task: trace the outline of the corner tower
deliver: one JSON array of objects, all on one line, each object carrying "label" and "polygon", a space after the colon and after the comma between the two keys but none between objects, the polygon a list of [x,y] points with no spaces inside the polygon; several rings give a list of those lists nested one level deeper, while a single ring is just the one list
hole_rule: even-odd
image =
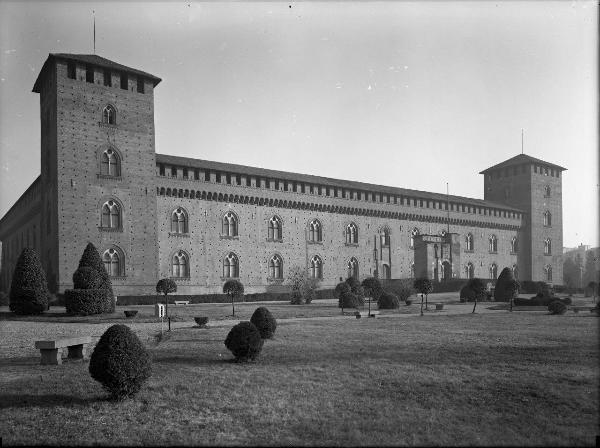
[{"label": "corner tower", "polygon": [[154,284],[157,276],[158,257],[156,235],[155,146],[153,91],[160,79],[150,74],[124,66],[96,55],[50,54],[45,62],[33,88],[40,96],[41,140],[41,255],[51,290],[61,292],[72,286],[72,274],[87,243],[91,242],[97,247],[112,278],[115,294],[144,293],[140,285]]},{"label": "corner tower", "polygon": [[480,173],[484,175],[484,199],[517,207],[527,214],[517,242],[518,277],[522,280],[544,281],[556,284],[562,284],[562,251],[563,239],[562,206],[562,172],[565,168],[524,154],[520,154],[485,170]]}]

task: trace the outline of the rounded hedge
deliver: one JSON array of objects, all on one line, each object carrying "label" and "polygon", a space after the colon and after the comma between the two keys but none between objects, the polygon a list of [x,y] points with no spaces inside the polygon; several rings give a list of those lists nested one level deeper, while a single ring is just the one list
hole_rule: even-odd
[{"label": "rounded hedge", "polygon": [[473,290],[467,285],[466,285],[461,288],[460,293],[460,301],[463,302],[473,301],[475,298],[475,294]]},{"label": "rounded hedge", "polygon": [[26,247],[21,253],[18,259],[13,272],[9,297],[9,310],[18,314],[25,315],[42,313],[48,309],[49,292],[46,280],[46,276],[36,252],[32,249]]},{"label": "rounded hedge", "polygon": [[342,295],[351,292],[351,289],[347,282],[341,282],[336,285],[336,286],[334,290],[334,296],[339,300]]},{"label": "rounded hedge", "polygon": [[[338,305],[339,308],[357,308],[361,304],[359,296],[351,292],[347,292],[339,296]],[[364,298],[363,301],[364,304]]]},{"label": "rounded hedge", "polygon": [[379,298],[378,303],[378,309],[397,309],[400,305],[400,301],[398,297],[394,294],[388,292],[384,292]]},{"label": "rounded hedge", "polygon": [[565,314],[567,310],[567,306],[561,301],[557,300],[555,300],[548,305],[548,311],[553,315],[560,315]]},{"label": "rounded hedge", "polygon": [[135,395],[141,388],[143,384],[152,374],[152,365],[150,355],[142,343],[129,327],[120,324],[111,326],[100,338],[90,358],[89,372],[93,379],[101,383],[114,399],[120,400]]},{"label": "rounded hedge", "polygon": [[261,351],[264,343],[260,332],[253,323],[247,321],[243,322],[240,322],[231,329],[224,342],[226,347],[230,350],[238,362],[245,362],[253,360],[257,358]]},{"label": "rounded hedge", "polygon": [[106,312],[114,312],[114,301],[109,291],[105,289],[76,289],[72,290],[65,290],[64,296],[66,312],[70,314],[83,315],[100,314]]},{"label": "rounded hedge", "polygon": [[259,331],[262,339],[271,339],[273,336],[277,327],[277,323],[271,312],[265,307],[260,307],[255,310],[250,320],[251,323],[254,324]]}]

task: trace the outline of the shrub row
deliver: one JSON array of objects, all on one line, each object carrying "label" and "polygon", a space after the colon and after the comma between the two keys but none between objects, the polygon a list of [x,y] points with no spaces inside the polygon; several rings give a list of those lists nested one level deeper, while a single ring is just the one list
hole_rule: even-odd
[{"label": "shrub row", "polygon": [[73,290],[65,290],[65,307],[67,313],[81,315],[98,314],[106,312],[114,312],[114,302],[110,292],[105,289],[75,289]]},{"label": "shrub row", "polygon": [[551,297],[539,297],[535,296],[529,299],[523,298],[514,298],[514,306],[547,306],[554,301],[559,301],[566,305],[571,305],[572,301],[570,297],[565,298]]}]

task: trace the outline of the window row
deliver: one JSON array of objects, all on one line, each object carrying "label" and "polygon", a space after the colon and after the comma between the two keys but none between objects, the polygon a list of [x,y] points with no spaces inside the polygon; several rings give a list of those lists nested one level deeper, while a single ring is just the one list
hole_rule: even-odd
[{"label": "window row", "polygon": [[[488,251],[491,253],[498,253],[498,239],[495,234],[488,237]],[[465,251],[471,252],[475,250],[474,238],[472,233],[468,233],[465,237]],[[510,253],[518,253],[518,240],[516,236],[513,236],[510,241]]]},{"label": "window row", "polygon": [[[524,164],[494,170],[488,173],[488,180],[494,179],[498,179],[512,176],[522,174],[531,173],[532,169],[532,165]],[[560,177],[560,170],[552,167],[533,164],[533,172],[542,174],[547,176],[556,177]]]},{"label": "window row", "polygon": [[[85,79],[82,74],[79,80],[82,81],[84,80],[89,83],[93,83],[102,84],[107,87],[113,87],[113,74],[119,77],[117,82],[120,88],[124,90],[129,90],[129,80],[134,78],[130,74],[122,71],[113,71],[107,68],[101,69],[91,64],[85,64]],[[67,77],[70,79],[77,80],[77,65],[75,61],[69,61],[67,64]],[[144,78],[138,75],[136,78],[136,91],[139,93],[145,93]],[[131,91],[135,90],[132,86]]]},{"label": "window row", "polygon": [[454,202],[448,202],[443,199],[420,198],[394,194],[365,191],[342,187],[311,184],[304,182],[274,179],[246,174],[229,173],[202,168],[195,168],[175,166],[169,166],[159,162],[157,166],[157,174],[162,177],[181,178],[187,180],[195,180],[230,185],[263,188],[285,192],[291,192],[371,202],[445,210],[490,216],[518,219],[522,215],[518,212]]}]

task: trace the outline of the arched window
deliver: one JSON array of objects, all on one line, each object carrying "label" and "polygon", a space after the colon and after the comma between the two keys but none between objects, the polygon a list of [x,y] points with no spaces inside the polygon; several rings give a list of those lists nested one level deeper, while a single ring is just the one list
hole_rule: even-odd
[{"label": "arched window", "polygon": [[237,217],[233,212],[229,211],[223,216],[222,225],[222,235],[229,237],[234,237],[238,235],[238,221]]},{"label": "arched window", "polygon": [[473,235],[470,233],[468,233],[465,238],[465,242],[466,250],[469,251],[473,251],[474,249],[474,242]]},{"label": "arched window", "polygon": [[496,279],[497,277],[497,265],[494,263],[492,263],[489,268],[489,278],[492,279]]},{"label": "arched window", "polygon": [[231,252],[223,259],[223,278],[239,278],[239,261],[237,255]]},{"label": "arched window", "polygon": [[101,158],[101,174],[105,176],[110,176],[119,177],[121,174],[120,159],[118,153],[111,148],[108,148],[102,153]]},{"label": "arched window", "polygon": [[518,241],[516,236],[514,236],[511,240],[511,253],[517,253],[518,249]]},{"label": "arched window", "polygon": [[489,252],[497,253],[497,239],[495,235],[491,235],[489,238]]},{"label": "arched window", "polygon": [[552,266],[550,265],[546,265],[544,268],[545,278],[547,282],[552,282]]},{"label": "arched window", "polygon": [[543,215],[543,225],[548,227],[552,225],[552,218],[551,213],[547,210],[546,210]]},{"label": "arched window", "polygon": [[312,242],[321,242],[322,240],[322,226],[319,220],[315,219],[309,223],[308,234],[308,240]]},{"label": "arched window", "polygon": [[119,249],[115,248],[110,248],[105,251],[102,258],[105,269],[109,276],[113,277],[117,277],[124,276],[125,269],[124,264],[124,258],[122,253]]},{"label": "arched window", "polygon": [[111,105],[107,105],[103,110],[102,115],[102,122],[105,124],[116,125],[116,112],[115,108]]},{"label": "arched window", "polygon": [[275,254],[269,261],[269,277],[273,279],[283,279],[282,259],[279,255]]},{"label": "arched window", "polygon": [[446,281],[452,278],[452,270],[451,265],[448,261],[444,261],[443,263],[442,261],[442,273],[441,271],[442,277],[442,281]]},{"label": "arched window", "polygon": [[390,230],[387,226],[382,229],[381,236],[381,246],[384,247],[389,247],[391,238],[390,237]]},{"label": "arched window", "polygon": [[268,239],[275,241],[282,241],[282,223],[280,217],[274,216],[269,220],[268,227]]},{"label": "arched window", "polygon": [[321,258],[317,255],[316,255],[311,258],[310,263],[310,274],[311,278],[322,279],[323,275],[323,271],[322,270],[323,264]]},{"label": "arched window", "polygon": [[415,266],[414,262],[411,262],[410,265],[410,278],[415,278]]},{"label": "arched window", "polygon": [[121,211],[118,203],[113,200],[109,200],[103,204],[102,208],[102,212],[101,227],[106,228],[117,229],[121,227]]},{"label": "arched window", "polygon": [[544,254],[547,255],[551,255],[552,251],[551,243],[551,239],[549,238],[547,238],[544,242]]},{"label": "arched window", "polygon": [[469,261],[465,267],[465,277],[469,279],[475,278],[474,277],[474,267],[472,263],[470,262]]},{"label": "arched window", "polygon": [[358,244],[358,229],[355,223],[351,223],[346,226],[346,232],[345,230],[346,238],[346,244]]},{"label": "arched window", "polygon": [[511,269],[512,269],[513,275],[516,278],[514,279],[518,279],[518,266],[515,264],[514,263]]},{"label": "arched window", "polygon": [[420,234],[420,233],[419,229],[415,227],[411,232],[409,247],[412,249],[414,249],[415,237]]},{"label": "arched window", "polygon": [[179,251],[173,255],[172,260],[172,277],[179,278],[189,278],[189,258],[187,254],[183,251]]},{"label": "arched window", "polygon": [[347,278],[353,277],[354,278],[358,280],[359,274],[359,267],[357,259],[353,257],[348,261],[347,268]]},{"label": "arched window", "polygon": [[391,279],[391,269],[389,265],[387,264],[383,264],[382,267],[382,279]]},{"label": "arched window", "polygon": [[546,197],[550,197],[551,195],[551,187],[548,185],[544,187],[544,196]]},{"label": "arched window", "polygon": [[183,234],[188,233],[188,220],[186,211],[182,208],[178,208],[172,212],[171,219],[171,233]]}]

